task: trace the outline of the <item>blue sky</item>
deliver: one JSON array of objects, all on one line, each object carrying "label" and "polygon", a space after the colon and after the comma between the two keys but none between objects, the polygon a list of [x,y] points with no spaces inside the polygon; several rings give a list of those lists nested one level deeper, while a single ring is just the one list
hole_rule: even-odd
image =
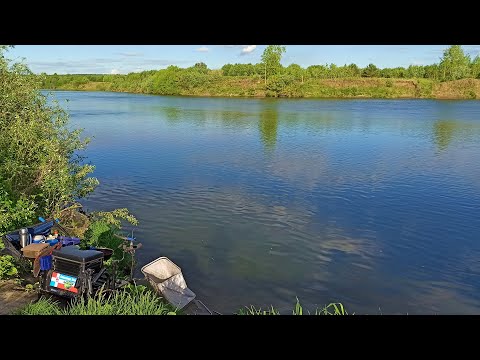
[{"label": "blue sky", "polygon": [[[185,67],[191,66],[197,62],[204,62],[212,69],[217,69],[226,63],[258,63],[266,45],[18,45],[6,55],[9,59],[24,59],[34,73],[46,72],[47,74],[84,73],[125,73],[164,68],[170,65]],[[286,45],[287,50],[282,61],[285,66],[295,62],[303,67],[318,64],[328,64],[333,63],[339,65],[354,63],[362,67],[372,63],[380,67],[391,67],[415,65],[425,65],[437,62],[448,45]],[[480,54],[480,45],[464,45],[465,52],[473,57]]]}]

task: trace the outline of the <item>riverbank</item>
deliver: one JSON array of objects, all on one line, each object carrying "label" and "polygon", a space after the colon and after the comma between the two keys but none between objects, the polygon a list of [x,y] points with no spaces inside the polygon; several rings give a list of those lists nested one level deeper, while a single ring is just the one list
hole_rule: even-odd
[{"label": "riverbank", "polygon": [[33,301],[37,300],[38,295],[37,295],[36,291],[29,291],[14,280],[10,279],[11,280],[0,280],[0,315],[9,315],[33,302]]},{"label": "riverbank", "polygon": [[309,79],[303,82],[295,81],[289,83],[281,82],[265,84],[263,80],[257,77],[207,75],[199,81],[171,81],[141,77],[134,79],[129,75],[47,75],[41,86],[47,90],[107,91],[145,94],[211,97],[247,97],[256,98],[275,97],[298,98],[349,98],[408,99],[416,98],[439,99],[480,99],[480,79],[464,79],[444,82],[440,82],[429,79],[356,78],[328,79]]}]

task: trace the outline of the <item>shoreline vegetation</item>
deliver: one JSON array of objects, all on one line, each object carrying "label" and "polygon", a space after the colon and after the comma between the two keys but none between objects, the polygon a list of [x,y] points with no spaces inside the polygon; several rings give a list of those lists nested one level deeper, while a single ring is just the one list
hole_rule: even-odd
[{"label": "shoreline vegetation", "polygon": [[[115,293],[111,294],[101,292],[94,296],[87,299],[82,298],[76,299],[67,304],[61,304],[59,300],[51,297],[42,297],[36,301],[23,306],[15,310],[11,315],[184,315],[183,311],[175,308],[160,298],[150,289],[141,285],[129,285],[128,287]],[[331,303],[320,308],[310,311],[302,306],[297,298],[296,302],[291,312],[287,312],[281,313],[278,309],[271,305],[265,309],[257,308],[252,305],[243,307],[236,312],[227,315],[347,315],[355,315],[355,313],[349,314],[342,303]]]},{"label": "shoreline vegetation", "polygon": [[438,64],[426,65],[412,65],[408,67],[386,68],[381,69],[371,63],[363,69],[355,64],[340,66],[334,64],[326,65],[314,65],[304,68],[294,63],[285,68],[280,62],[282,55],[286,50],[285,46],[269,45],[262,54],[262,62],[255,64],[227,64],[217,70],[209,69],[205,63],[198,63],[188,68],[170,66],[164,69],[125,74],[80,74],[54,75],[38,74],[42,89],[49,90],[104,91],[144,94],[211,97],[236,97],[259,98],[273,97],[290,98],[365,98],[388,99],[480,99],[480,57],[470,58],[459,45],[454,45],[446,49]]},{"label": "shoreline vegetation", "polygon": [[[137,219],[125,208],[93,212],[86,214],[81,211],[82,207],[80,201],[93,192],[99,183],[97,178],[90,176],[95,167],[87,162],[82,152],[88,145],[90,139],[81,137],[82,129],[70,129],[69,114],[54,101],[50,105],[46,97],[40,93],[39,79],[24,64],[14,62],[5,57],[11,46],[0,45],[0,116],[0,195],[0,280],[24,280],[31,276],[32,264],[13,257],[9,251],[5,251],[1,237],[10,231],[38,223],[40,217],[48,219],[58,219],[64,228],[68,229],[69,235],[81,238],[83,247],[105,245],[115,250],[108,266],[112,266],[113,259],[121,261],[117,263],[118,277],[128,278],[133,260],[119,248],[123,241],[114,236],[125,224],[138,225]],[[10,294],[5,294],[5,286],[0,291],[0,308],[9,303]],[[24,286],[26,290],[33,290],[36,285],[32,281]]]},{"label": "shoreline vegetation", "polygon": [[[117,84],[117,79],[109,80],[108,77],[125,77],[129,75],[47,75],[47,80],[42,82],[41,90],[64,91],[92,91],[125,93],[166,96],[222,97],[249,98],[284,98],[299,99],[303,98],[314,99],[430,99],[448,100],[480,99],[480,79],[465,79],[450,81],[442,83],[427,79],[399,79],[367,78],[323,79],[312,80],[303,84],[297,93],[290,92],[280,93],[276,96],[269,96],[263,85],[248,78],[244,77],[223,80],[220,88],[214,82],[198,87],[189,89],[185,88],[173,93],[166,93],[151,91],[145,91],[136,86],[122,86]],[[92,81],[88,80],[97,77],[107,77],[106,81]],[[57,77],[54,81],[50,81],[48,77]]]}]

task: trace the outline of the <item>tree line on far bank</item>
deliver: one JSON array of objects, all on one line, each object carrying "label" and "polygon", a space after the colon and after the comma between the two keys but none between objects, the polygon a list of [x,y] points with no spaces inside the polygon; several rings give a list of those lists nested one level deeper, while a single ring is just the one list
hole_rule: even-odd
[{"label": "tree line on far bank", "polygon": [[480,79],[480,57],[471,58],[465,54],[460,44],[451,46],[444,51],[443,56],[438,63],[429,65],[412,65],[408,67],[380,68],[372,64],[362,68],[354,64],[339,66],[334,64],[326,65],[314,65],[304,68],[296,64],[285,66],[281,64],[282,55],[286,52],[285,46],[270,45],[265,48],[260,64],[227,64],[218,70],[210,70],[205,63],[198,63],[188,68],[170,66],[165,69],[118,75],[102,74],[48,75],[42,74],[42,84],[44,89],[81,88],[87,90],[85,84],[94,84],[94,90],[103,90],[170,95],[199,94],[227,95],[232,92],[232,87],[243,88],[239,96],[253,96],[261,83],[266,96],[277,96],[283,92],[287,96],[301,96],[308,84],[312,84],[319,79],[339,79],[372,78],[399,79],[426,79],[435,82],[441,82],[469,78]]},{"label": "tree line on far bank", "polygon": [[[411,65],[408,67],[385,68],[381,69],[372,64],[362,68],[353,63],[348,65],[338,66],[334,64],[326,65],[314,65],[304,68],[296,64],[292,64],[284,68],[279,62],[273,61],[274,65],[270,75],[280,74],[293,76],[297,80],[312,78],[321,79],[352,78],[358,77],[370,78],[374,77],[381,78],[423,78],[441,81],[448,81],[466,78],[480,78],[480,57],[477,56],[473,59],[466,55],[460,45],[453,45],[444,51],[443,56],[438,64],[424,65]],[[222,67],[222,75],[227,76],[264,76],[265,63],[273,56],[265,53],[269,50],[274,52],[276,46],[268,46],[262,57],[263,62],[256,64],[227,64]],[[277,53],[286,51],[284,47],[277,49]]]}]

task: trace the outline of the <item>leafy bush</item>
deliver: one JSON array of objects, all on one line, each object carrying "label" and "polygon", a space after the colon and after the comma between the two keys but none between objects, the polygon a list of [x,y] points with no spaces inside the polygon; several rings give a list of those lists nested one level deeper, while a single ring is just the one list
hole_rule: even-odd
[{"label": "leafy bush", "polygon": [[133,225],[138,225],[138,220],[134,216],[130,214],[127,208],[119,208],[121,209],[116,209],[112,211],[107,212],[101,211],[94,212],[90,215],[92,220],[101,220],[107,224],[112,225],[119,228],[121,227],[121,220],[124,220],[129,223]]},{"label": "leafy bush", "polygon": [[41,78],[34,76],[24,64],[13,63],[4,57],[7,46],[0,46],[0,140],[0,232],[4,232],[34,221],[39,216],[49,217],[57,214],[67,204],[92,192],[98,183],[97,179],[88,176],[95,167],[82,163],[83,158],[78,151],[87,147],[88,141],[80,138],[81,130],[70,130],[68,126],[68,115],[55,101],[51,106],[47,102],[47,98],[39,92]]},{"label": "leafy bush", "polygon": [[95,221],[90,224],[88,229],[85,234],[85,240],[84,244],[86,247],[93,246],[97,247],[98,246],[105,246],[100,244],[100,242],[104,243],[106,237],[113,236],[113,231],[111,227],[106,222],[100,221]]},{"label": "leafy bush", "polygon": [[178,73],[178,83],[179,87],[183,90],[191,90],[195,88],[203,86],[209,83],[211,79],[209,75],[196,71],[190,70],[189,68]]},{"label": "leafy bush", "polygon": [[87,248],[91,246],[98,247],[105,247],[113,250],[113,254],[111,258],[104,263],[107,267],[111,269],[115,261],[116,263],[117,276],[126,276],[131,273],[132,263],[132,255],[123,251],[122,246],[125,242],[124,240],[115,236],[118,232],[119,228],[117,226],[110,224],[103,220],[98,220],[92,222],[85,234],[84,247]]},{"label": "leafy bush", "polygon": [[286,87],[294,82],[295,80],[294,76],[290,75],[276,75],[272,76],[268,79],[266,88],[269,93],[273,96],[279,96],[283,95],[283,92]]},{"label": "leafy bush", "polygon": [[12,256],[8,255],[2,255],[4,256],[0,256],[0,279],[6,279],[17,276],[19,271],[18,271],[15,260]]},{"label": "leafy bush", "polygon": [[12,199],[5,189],[2,188],[0,183],[0,234],[1,234],[13,229],[22,227],[26,223],[30,222],[35,216],[37,205],[35,202],[35,197],[22,195],[17,199]]},{"label": "leafy bush", "polygon": [[433,87],[433,83],[430,81],[426,79],[417,79],[415,83],[415,93],[416,97],[428,98],[433,96],[432,95]]}]

